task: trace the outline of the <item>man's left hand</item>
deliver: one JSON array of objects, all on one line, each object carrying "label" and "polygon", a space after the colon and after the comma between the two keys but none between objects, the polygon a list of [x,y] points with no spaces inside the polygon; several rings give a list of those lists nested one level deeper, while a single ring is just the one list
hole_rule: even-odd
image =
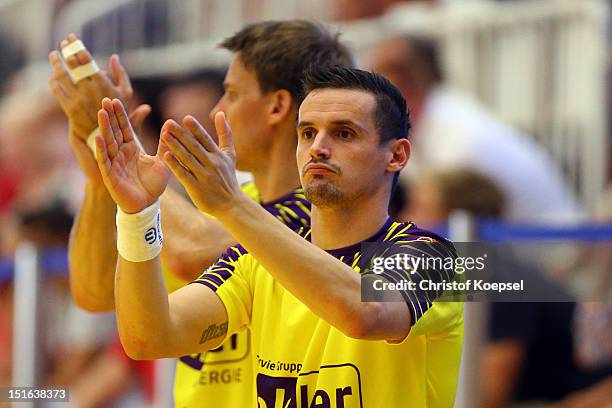
[{"label": "man's left hand", "polygon": [[219,137],[219,146],[217,146],[211,137],[197,120],[191,116],[186,116],[183,120],[183,126],[172,120],[168,120],[162,128],[160,143],[164,143],[168,151],[163,156],[163,160],[185,188],[192,200],[199,210],[213,216],[219,215],[234,207],[239,201],[245,197],[240,188],[235,173],[235,152],[231,130],[223,112],[218,112],[214,119],[216,130]]}]

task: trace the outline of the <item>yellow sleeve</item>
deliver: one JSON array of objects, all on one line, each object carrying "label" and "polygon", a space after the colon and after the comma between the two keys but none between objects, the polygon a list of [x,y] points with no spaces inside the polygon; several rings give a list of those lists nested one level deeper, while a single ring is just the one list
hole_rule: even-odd
[{"label": "yellow sleeve", "polygon": [[434,301],[432,305],[428,309],[412,327],[408,336],[417,336],[425,334],[443,333],[453,331],[454,329],[463,325],[463,302],[441,301]]},{"label": "yellow sleeve", "polygon": [[203,284],[213,290],[219,297],[225,306],[228,316],[228,335],[239,332],[250,324],[253,297],[251,283],[252,270],[254,266],[254,259],[242,246],[238,245],[228,249],[214,265],[209,268],[196,280],[193,283]]}]

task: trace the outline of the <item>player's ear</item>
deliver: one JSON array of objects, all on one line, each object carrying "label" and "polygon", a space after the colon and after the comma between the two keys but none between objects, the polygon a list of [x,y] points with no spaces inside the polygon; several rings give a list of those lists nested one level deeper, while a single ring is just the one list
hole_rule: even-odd
[{"label": "player's ear", "polygon": [[393,139],[388,145],[389,149],[389,159],[386,170],[389,172],[398,172],[405,167],[409,159],[411,150],[411,144],[407,138]]},{"label": "player's ear", "polygon": [[291,94],[288,90],[284,89],[280,89],[270,93],[269,118],[269,123],[272,125],[278,124],[283,120],[289,115],[290,115],[293,108],[293,98]]}]

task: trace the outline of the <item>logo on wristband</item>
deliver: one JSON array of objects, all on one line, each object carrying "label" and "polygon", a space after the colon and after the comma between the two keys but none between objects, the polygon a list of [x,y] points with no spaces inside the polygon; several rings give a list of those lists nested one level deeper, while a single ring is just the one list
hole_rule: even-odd
[{"label": "logo on wristband", "polygon": [[152,227],[147,230],[145,234],[145,239],[147,243],[152,245],[153,244],[157,241],[157,229],[154,227]]},{"label": "logo on wristband", "polygon": [[157,240],[159,235],[161,241],[160,219],[160,215],[158,214],[157,213],[156,222],[156,226],[148,229],[147,230],[145,234],[145,239],[148,244],[153,245]]}]

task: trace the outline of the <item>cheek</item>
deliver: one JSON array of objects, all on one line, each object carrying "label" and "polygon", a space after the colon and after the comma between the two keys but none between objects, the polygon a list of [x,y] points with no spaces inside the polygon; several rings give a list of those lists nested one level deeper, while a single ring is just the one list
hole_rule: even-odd
[{"label": "cheek", "polygon": [[372,179],[373,178],[379,178],[386,168],[383,155],[378,150],[355,150],[349,155],[345,161],[355,172],[363,173],[364,178]]},{"label": "cheek", "polygon": [[300,169],[309,159],[308,149],[305,144],[298,139],[297,147],[296,152],[296,161]]}]

